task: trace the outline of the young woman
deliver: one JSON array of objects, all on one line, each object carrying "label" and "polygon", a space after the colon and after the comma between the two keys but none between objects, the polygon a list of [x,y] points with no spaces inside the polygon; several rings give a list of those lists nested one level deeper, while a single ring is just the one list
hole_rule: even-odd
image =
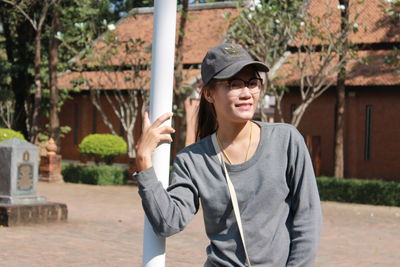
[{"label": "young woman", "polygon": [[[207,248],[207,258],[205,266],[303,266],[312,266],[316,254],[321,226],[321,212],[318,192],[310,158],[302,136],[293,126],[280,123],[265,123],[252,120],[263,85],[259,72],[267,72],[268,68],[261,62],[253,61],[247,52],[239,46],[224,43],[209,50],[203,61],[201,70],[204,86],[202,90],[198,117],[197,142],[183,149],[176,158],[169,188],[165,190],[158,181],[151,162],[151,155],[160,142],[172,142],[170,134],[174,132],[173,128],[161,125],[173,115],[169,113],[163,115],[151,125],[146,115],[142,137],[137,146],[137,160],[139,191],[145,212],[155,232],[162,236],[170,236],[184,229],[202,204],[206,232],[211,244]],[[232,200],[223,166],[217,153],[219,149],[237,197],[246,248],[244,247],[232,204]]]}]

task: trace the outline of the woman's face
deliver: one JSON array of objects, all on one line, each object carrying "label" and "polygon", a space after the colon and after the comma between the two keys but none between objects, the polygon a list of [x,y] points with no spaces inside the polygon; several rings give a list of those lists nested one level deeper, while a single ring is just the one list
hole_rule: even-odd
[{"label": "woman's face", "polygon": [[259,98],[262,85],[258,86],[260,90],[254,89],[250,90],[247,85],[240,88],[236,86],[234,90],[230,89],[234,87],[229,85],[229,81],[237,79],[247,82],[254,78],[259,78],[252,66],[247,66],[234,76],[226,80],[217,80],[215,88],[213,90],[209,90],[206,94],[206,99],[214,105],[218,121],[228,121],[236,123],[242,123],[252,119],[256,109]]}]

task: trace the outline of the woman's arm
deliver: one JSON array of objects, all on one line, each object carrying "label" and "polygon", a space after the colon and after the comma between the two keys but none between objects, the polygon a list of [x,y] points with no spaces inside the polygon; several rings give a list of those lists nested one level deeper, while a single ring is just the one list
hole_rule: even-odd
[{"label": "woman's arm", "polygon": [[288,173],[290,182],[291,194],[291,219],[290,231],[291,243],[290,254],[288,259],[287,266],[312,266],[314,261],[319,243],[320,233],[322,225],[322,218],[320,201],[315,177],[311,160],[303,138],[297,130],[293,130],[291,141],[289,148],[289,164]]},{"label": "woman's arm", "polygon": [[151,155],[159,143],[164,142],[171,142],[172,140],[169,134],[175,131],[170,126],[160,126],[163,122],[169,119],[173,114],[167,113],[158,118],[153,124],[150,124],[147,113],[145,116],[142,135],[136,147],[138,173],[135,175],[139,185],[139,193],[142,199],[142,204],[145,212],[154,230],[158,235],[166,237],[181,231],[188,223],[197,211],[199,206],[197,189],[192,182],[190,175],[183,160],[178,157],[175,161],[170,186],[165,190],[162,185],[158,180],[151,161]]},{"label": "woman's arm", "polygon": [[197,187],[193,183],[189,174],[185,171],[185,167],[181,165],[180,160],[176,159],[170,185],[165,191],[162,185],[157,179],[154,168],[150,168],[138,173],[136,177],[139,185],[139,193],[141,197],[144,210],[154,230],[158,235],[166,237],[182,231],[191,220],[199,207],[199,200]]}]

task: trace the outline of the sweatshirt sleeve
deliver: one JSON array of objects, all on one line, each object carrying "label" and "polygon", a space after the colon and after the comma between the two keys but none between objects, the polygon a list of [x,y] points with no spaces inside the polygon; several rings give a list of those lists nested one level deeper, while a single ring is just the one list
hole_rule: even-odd
[{"label": "sweatshirt sleeve", "polygon": [[184,162],[178,159],[174,164],[174,170],[171,175],[171,181],[168,188],[164,189],[162,185],[158,180],[155,171],[153,167],[138,173],[136,176],[139,186],[139,193],[145,213],[153,228],[154,232],[160,236],[167,237],[183,230],[190,221],[199,208],[198,191],[191,179],[190,175],[185,166]]},{"label": "sweatshirt sleeve", "polygon": [[291,135],[288,154],[289,162],[287,175],[291,190],[291,221],[289,222],[291,226],[290,230],[291,246],[287,266],[313,266],[314,261],[319,243],[320,234],[322,225],[322,218],[320,201],[314,172],[311,160],[303,138],[297,130],[293,129]]}]

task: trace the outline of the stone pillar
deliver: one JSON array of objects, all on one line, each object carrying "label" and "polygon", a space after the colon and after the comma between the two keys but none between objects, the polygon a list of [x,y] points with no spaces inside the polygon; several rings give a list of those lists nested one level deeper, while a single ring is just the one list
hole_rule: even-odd
[{"label": "stone pillar", "polygon": [[39,171],[39,179],[40,181],[51,182],[63,182],[63,178],[61,172],[62,161],[60,160],[62,159],[61,155],[56,155],[57,148],[56,144],[52,138],[50,138],[46,147],[47,153],[47,155],[41,157]]},{"label": "stone pillar", "polygon": [[0,143],[0,225],[9,226],[66,221],[68,212],[66,204],[61,203],[49,202],[43,197],[37,195],[37,188],[39,161],[39,154],[38,147],[25,141],[15,138]]},{"label": "stone pillar", "polygon": [[17,204],[31,203],[46,202],[45,198],[37,195],[38,165],[38,147],[30,143],[16,138],[13,138],[0,143],[0,203]]}]

